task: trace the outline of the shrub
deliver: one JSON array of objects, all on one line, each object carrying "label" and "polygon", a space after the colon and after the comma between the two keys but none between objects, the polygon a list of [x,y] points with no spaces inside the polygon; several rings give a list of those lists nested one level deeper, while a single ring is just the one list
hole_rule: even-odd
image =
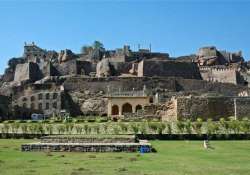
[{"label": "shrub", "polygon": [[127,124],[123,123],[124,122],[119,122],[118,125],[120,126],[121,130],[123,133],[127,133],[128,129],[128,128]]},{"label": "shrub", "polygon": [[49,124],[47,124],[45,125],[46,131],[47,133],[51,135],[53,134],[53,125]]},{"label": "shrub", "polygon": [[6,123],[4,123],[2,128],[0,129],[2,129],[2,133],[9,133],[10,128],[10,124]]},{"label": "shrub", "polygon": [[131,128],[134,134],[137,134],[139,130],[138,124],[137,123],[133,123],[132,125],[131,123]]},{"label": "shrub", "polygon": [[86,135],[87,134],[89,133],[89,128],[88,124],[85,124],[83,128]]},{"label": "shrub", "polygon": [[162,134],[166,127],[166,124],[165,124],[161,122],[161,123],[158,124],[157,130],[158,134]]},{"label": "shrub", "polygon": [[82,134],[83,128],[80,124],[76,124],[78,125],[75,125],[76,133],[78,134]]},{"label": "shrub", "polygon": [[141,134],[146,134],[147,133],[147,129],[146,124],[145,122],[141,122],[140,125],[139,129]]},{"label": "shrub", "polygon": [[24,123],[23,124],[22,123],[20,127],[22,132],[24,134],[28,132],[28,125]]},{"label": "shrub", "polygon": [[93,129],[96,134],[100,134],[100,128],[99,124],[96,125],[95,126],[94,124]]},{"label": "shrub", "polygon": [[112,129],[114,134],[117,135],[120,133],[120,128],[116,125],[114,125]]},{"label": "shrub", "polygon": [[176,125],[177,129],[177,132],[180,133],[184,133],[185,125],[186,124],[182,121],[177,121]]},{"label": "shrub", "polygon": [[229,131],[229,124],[224,118],[220,118],[219,122],[221,131],[221,133],[228,133]]},{"label": "shrub", "polygon": [[214,122],[210,119],[208,119],[207,124],[207,134],[209,135],[213,134],[217,134],[219,130],[219,126],[218,123]]},{"label": "shrub", "polygon": [[249,133],[250,131],[250,120],[249,122],[248,118],[243,118],[243,119],[240,123],[240,131],[244,133],[245,134]]},{"label": "shrub", "polygon": [[66,129],[64,124],[61,124],[57,125],[57,130],[59,134],[63,134],[64,133]]},{"label": "shrub", "polygon": [[148,125],[149,129],[154,133],[156,133],[156,132],[158,128],[158,123],[154,122],[149,122]]},{"label": "shrub", "polygon": [[192,126],[191,121],[189,118],[187,121],[186,119],[185,125],[184,123],[185,127],[186,133],[191,134],[192,134]]},{"label": "shrub", "polygon": [[106,133],[108,132],[108,124],[102,124],[103,132]]},{"label": "shrub", "polygon": [[10,125],[12,133],[18,133],[19,127],[20,127],[20,123],[14,123],[10,124]]},{"label": "shrub", "polygon": [[203,123],[201,118],[197,118],[197,120],[196,121],[192,123],[192,126],[193,130],[197,133],[195,134],[201,135],[202,131],[202,129],[201,131]]},{"label": "shrub", "polygon": [[169,121],[166,125],[167,131],[168,134],[172,134],[172,126],[170,122]]},{"label": "shrub", "polygon": [[68,134],[71,134],[74,127],[75,126],[71,123],[66,123],[65,125],[65,129]]},{"label": "shrub", "polygon": [[238,134],[240,130],[240,122],[237,120],[231,119],[229,122],[229,127],[231,131],[235,134]]}]

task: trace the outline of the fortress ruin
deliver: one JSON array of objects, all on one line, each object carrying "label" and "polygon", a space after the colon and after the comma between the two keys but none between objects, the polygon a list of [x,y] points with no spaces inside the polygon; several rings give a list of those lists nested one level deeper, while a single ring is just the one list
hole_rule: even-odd
[{"label": "fortress ruin", "polygon": [[44,114],[49,117],[60,115],[62,111],[66,111],[72,116],[107,116],[113,119],[142,116],[147,118],[156,118],[164,120],[177,120],[185,118],[189,118],[193,120],[198,117],[219,119],[217,117],[250,117],[250,112],[247,107],[250,102],[249,94],[250,66],[244,59],[240,51],[235,53],[217,50],[215,46],[199,48],[198,53],[175,58],[166,53],[153,52],[149,49],[141,49],[133,52],[128,45],[114,50],[107,50],[101,45],[84,47],[82,53],[74,53],[68,49],[60,51],[50,51],[40,48],[34,43],[29,44],[25,43],[23,56],[10,59],[5,73],[1,76],[0,85],[1,104],[0,109],[1,119],[30,119],[31,114],[35,113]]}]

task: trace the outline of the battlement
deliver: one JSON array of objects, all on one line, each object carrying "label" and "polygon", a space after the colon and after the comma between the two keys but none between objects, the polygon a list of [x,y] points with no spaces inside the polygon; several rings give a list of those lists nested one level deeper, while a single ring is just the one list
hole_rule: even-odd
[{"label": "battlement", "polygon": [[205,70],[218,71],[222,72],[223,71],[236,71],[236,69],[235,68],[227,67],[215,67],[205,66],[201,66],[200,65],[199,70]]}]

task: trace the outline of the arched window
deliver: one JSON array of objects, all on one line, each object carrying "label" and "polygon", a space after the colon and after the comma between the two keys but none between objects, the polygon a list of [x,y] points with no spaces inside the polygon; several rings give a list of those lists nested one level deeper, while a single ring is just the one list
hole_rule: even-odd
[{"label": "arched window", "polygon": [[33,103],[31,103],[31,109],[34,110],[35,108],[35,104]]},{"label": "arched window", "polygon": [[142,110],[142,106],[141,105],[137,105],[135,111],[137,112],[141,110]]},{"label": "arched window", "polygon": [[35,97],[33,96],[31,96],[31,101],[35,101]]},{"label": "arched window", "polygon": [[27,104],[25,103],[23,103],[23,108],[27,108]]},{"label": "arched window", "polygon": [[151,97],[150,96],[149,103],[153,103],[153,97]]},{"label": "arched window", "polygon": [[132,113],[132,105],[128,103],[125,103],[122,107],[122,115],[126,113]]},{"label": "arched window", "polygon": [[113,105],[112,107],[112,111],[111,114],[114,115],[119,115],[119,107],[117,105]]}]

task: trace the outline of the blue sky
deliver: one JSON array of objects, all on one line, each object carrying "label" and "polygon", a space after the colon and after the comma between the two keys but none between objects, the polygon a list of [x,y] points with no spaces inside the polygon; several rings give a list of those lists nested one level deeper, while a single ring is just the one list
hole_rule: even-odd
[{"label": "blue sky", "polygon": [[79,52],[82,45],[91,43],[95,40],[99,40],[103,42],[106,48],[111,49],[121,47],[125,44],[130,44],[133,50],[139,43],[144,47],[148,47],[150,42],[154,51],[168,52],[172,56],[178,56],[196,53],[198,48],[202,46],[214,45],[221,49],[226,49],[230,51],[235,51],[242,50],[246,59],[250,58],[250,1],[244,0],[215,0],[207,1],[189,0],[183,1],[179,0],[175,1],[161,0],[112,0],[107,1],[95,0],[91,1],[69,0],[45,0],[41,1],[35,0],[31,1],[25,0],[0,0],[0,73],[2,73],[6,67],[8,58],[22,56],[24,41],[30,42],[34,41],[43,48],[48,49],[52,49],[58,51],[67,48],[71,49],[75,52]]}]

